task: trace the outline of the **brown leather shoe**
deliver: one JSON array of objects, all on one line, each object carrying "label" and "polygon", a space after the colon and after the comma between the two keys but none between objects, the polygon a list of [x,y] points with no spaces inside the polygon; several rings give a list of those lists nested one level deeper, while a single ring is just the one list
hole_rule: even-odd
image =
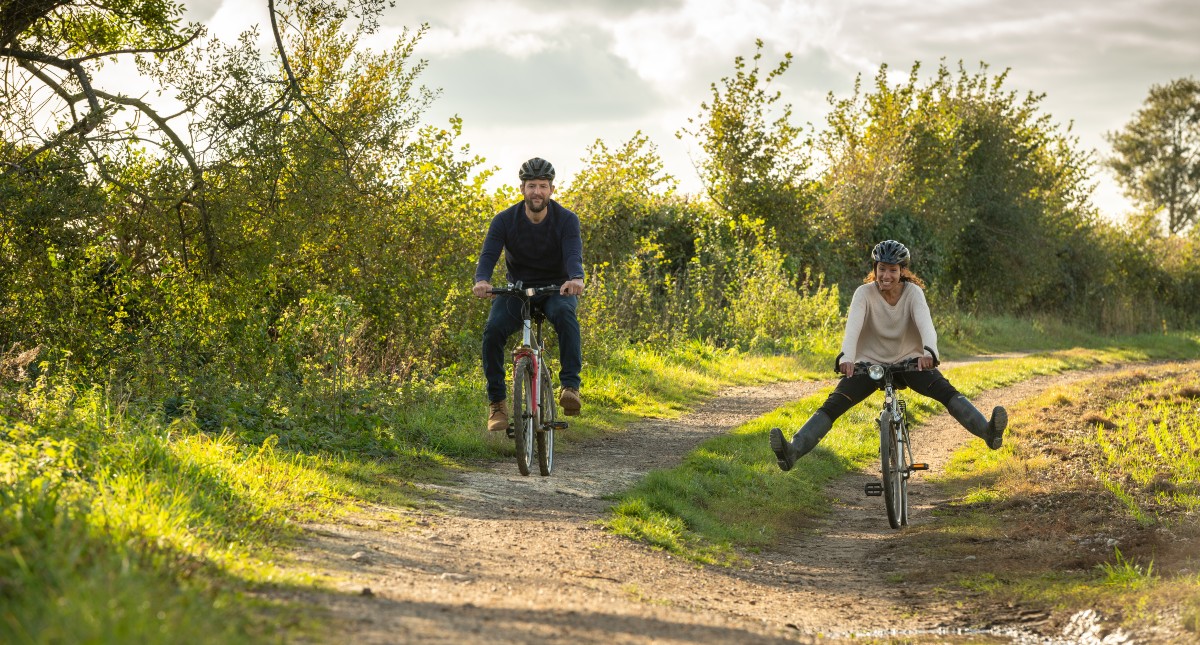
[{"label": "brown leather shoe", "polygon": [[565,387],[560,391],[559,405],[563,412],[567,416],[575,416],[579,414],[581,406],[581,397],[578,389],[574,388]]},{"label": "brown leather shoe", "polygon": [[494,432],[507,431],[509,420],[509,415],[507,410],[506,401],[500,401],[498,402],[493,402],[489,404],[488,430]]}]

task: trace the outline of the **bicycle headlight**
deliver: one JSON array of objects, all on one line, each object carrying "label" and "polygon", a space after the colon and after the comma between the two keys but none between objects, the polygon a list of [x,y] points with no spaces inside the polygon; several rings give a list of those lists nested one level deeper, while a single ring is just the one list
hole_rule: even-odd
[{"label": "bicycle headlight", "polygon": [[876,364],[871,364],[868,369],[868,375],[874,380],[881,380],[884,375],[884,366]]}]

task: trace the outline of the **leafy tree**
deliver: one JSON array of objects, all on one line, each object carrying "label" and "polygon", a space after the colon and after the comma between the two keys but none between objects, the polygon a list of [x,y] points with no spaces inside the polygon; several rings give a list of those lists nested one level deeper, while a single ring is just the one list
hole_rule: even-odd
[{"label": "leafy tree", "polygon": [[[453,337],[469,314],[449,289],[468,272],[491,199],[483,188],[478,159],[456,142],[461,124],[456,119],[448,129],[421,128],[420,114],[435,94],[416,84],[424,63],[412,53],[422,31],[407,33],[390,49],[377,53],[360,48],[385,0],[297,0],[284,5],[268,0],[275,40],[274,58],[259,51],[253,31],[230,44],[207,40],[197,49],[185,45],[201,31],[176,34],[179,6],[157,0],[13,3],[0,0],[0,58],[15,62],[3,70],[0,132],[0,269],[4,283],[21,292],[22,309],[3,307],[0,337],[7,342],[46,343],[72,352],[74,364],[116,364],[123,358],[151,357],[181,379],[233,369],[232,362],[263,363],[264,353],[310,345],[280,335],[298,327],[279,324],[306,316],[332,320],[349,311],[354,321],[355,343],[341,345],[365,366],[444,359],[462,340]],[[95,88],[100,63],[131,56],[165,93],[173,93],[184,108],[164,118],[148,102]],[[134,119],[112,118],[111,111],[136,109]],[[343,313],[322,318],[314,307]],[[100,112],[86,112],[93,94]]]},{"label": "leafy tree", "polygon": [[1095,215],[1087,206],[1087,158],[1076,150],[1074,139],[1039,111],[1040,95],[1021,96],[1003,87],[1007,74],[969,73],[960,66],[956,75],[942,63],[933,79],[922,82],[916,63],[905,82],[892,85],[883,66],[870,93],[863,93],[858,82],[851,98],[830,101],[829,127],[817,140],[817,149],[827,157],[821,218],[835,234],[834,259],[845,264],[825,268],[847,287],[862,275],[865,255],[880,238],[898,236],[913,247],[920,271],[948,294],[954,289],[967,304],[979,298],[995,310],[1018,311],[1044,296],[1061,273],[1060,256],[1073,231]]},{"label": "leafy tree", "polygon": [[[946,145],[953,131],[938,115],[928,89],[919,87],[919,65],[914,65],[906,83],[892,85],[888,79],[888,65],[882,65],[869,92],[863,90],[861,78],[856,79],[852,96],[839,99],[830,94],[826,128],[816,137],[815,150],[826,158],[817,217],[826,239],[821,270],[847,288],[861,281],[867,265],[864,258],[872,246],[882,239],[902,239],[918,257],[923,276],[936,278],[941,269],[939,261],[944,240],[934,233],[953,217],[952,192],[946,189],[961,173],[962,160],[956,153],[956,146]],[[915,179],[925,175],[937,181]]]},{"label": "leafy tree", "polygon": [[1152,86],[1143,107],[1121,131],[1108,133],[1107,138],[1114,148],[1114,155],[1106,160],[1130,197],[1143,206],[1164,212],[1168,234],[1176,235],[1195,224],[1200,213],[1200,83],[1191,77]]},{"label": "leafy tree", "polygon": [[662,216],[670,212],[664,207],[670,200],[676,185],[674,177],[662,173],[663,166],[654,146],[641,131],[614,151],[598,139],[588,150],[587,164],[563,190],[561,201],[580,215],[586,259],[590,264],[618,264],[638,252],[639,242],[645,240],[656,241],[659,232],[672,224]]},{"label": "leafy tree", "polygon": [[791,123],[791,105],[778,105],[782,93],[769,90],[769,85],[787,71],[793,59],[789,52],[774,69],[763,71],[760,67],[763,43],[758,39],[756,52],[750,64],[741,56],[735,59],[736,74],[711,85],[712,99],[701,104],[699,115],[688,120],[689,125],[676,133],[680,139],[686,133],[697,140],[703,153],[696,165],[709,197],[722,209],[731,215],[760,218],[777,233],[780,243],[789,253],[804,256],[812,236],[807,216],[812,201],[813,183],[807,176],[810,165],[808,150],[809,142],[802,129]]}]

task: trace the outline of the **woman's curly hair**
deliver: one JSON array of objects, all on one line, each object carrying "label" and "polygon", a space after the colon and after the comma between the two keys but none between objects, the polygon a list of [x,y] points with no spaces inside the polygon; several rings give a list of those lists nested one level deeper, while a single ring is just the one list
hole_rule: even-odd
[{"label": "woman's curly hair", "polygon": [[[901,282],[911,282],[923,289],[925,288],[925,284],[922,279],[906,267],[901,267]],[[876,281],[876,275],[874,267],[864,280],[864,284],[874,282]]]}]

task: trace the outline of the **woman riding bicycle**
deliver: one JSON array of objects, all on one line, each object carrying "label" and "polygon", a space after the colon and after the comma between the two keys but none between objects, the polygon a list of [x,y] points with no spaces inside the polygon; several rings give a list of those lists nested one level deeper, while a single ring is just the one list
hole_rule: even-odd
[{"label": "woman riding bicycle", "polygon": [[872,252],[872,270],[863,284],[855,291],[848,313],[839,370],[843,375],[834,391],[788,443],[778,427],[770,431],[770,443],[782,470],[789,471],[798,459],[812,450],[829,431],[834,421],[877,389],[877,382],[866,374],[854,375],[854,362],[894,363],[918,357],[918,370],[896,374],[895,381],[943,404],[953,417],[970,432],[984,440],[992,450],[1001,448],[1008,413],[1001,405],[994,408],[990,422],[935,368],[935,358],[926,351],[925,346],[937,352],[936,332],[923,290],[923,282],[909,269],[910,253],[906,246],[893,239],[876,244]]}]

